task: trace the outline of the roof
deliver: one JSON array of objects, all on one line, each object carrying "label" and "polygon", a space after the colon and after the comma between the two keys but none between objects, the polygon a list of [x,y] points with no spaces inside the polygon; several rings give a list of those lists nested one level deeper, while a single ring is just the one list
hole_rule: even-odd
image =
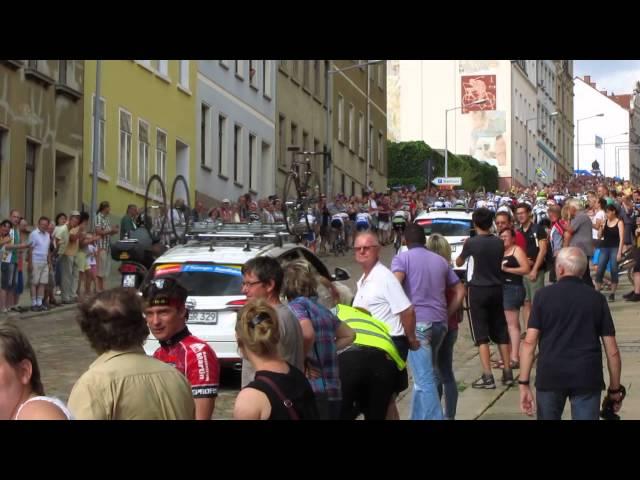
[{"label": "roof", "polygon": [[416,217],[415,221],[419,220],[439,218],[443,218],[466,219],[470,220],[472,216],[471,211],[464,209],[433,209],[429,212],[424,212]]},{"label": "roof", "polygon": [[174,247],[157,259],[154,263],[174,263],[199,262],[208,262],[224,264],[228,264],[243,265],[249,260],[259,255],[276,253],[276,255],[292,248],[300,248],[293,244],[286,244],[282,247],[277,247],[272,244],[266,245],[252,245],[249,241],[250,251],[244,251],[245,243],[240,243],[234,246],[213,246],[213,252],[209,243],[205,242],[191,242],[185,245],[181,245]]}]

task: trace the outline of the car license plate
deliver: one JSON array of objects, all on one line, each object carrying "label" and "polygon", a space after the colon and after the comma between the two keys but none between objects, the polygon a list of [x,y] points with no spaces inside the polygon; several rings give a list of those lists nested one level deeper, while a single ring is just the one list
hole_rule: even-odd
[{"label": "car license plate", "polygon": [[123,276],[122,286],[126,288],[135,288],[136,280],[136,278],[135,274],[127,274]]},{"label": "car license plate", "polygon": [[193,322],[211,324],[215,325],[218,321],[217,316],[217,311],[196,311],[189,313],[189,321]]}]

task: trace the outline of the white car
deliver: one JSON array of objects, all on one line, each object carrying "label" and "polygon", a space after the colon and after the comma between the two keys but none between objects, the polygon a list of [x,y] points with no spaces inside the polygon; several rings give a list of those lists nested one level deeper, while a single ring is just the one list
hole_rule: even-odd
[{"label": "white car", "polygon": [[461,268],[455,265],[456,258],[460,255],[464,241],[472,235],[473,228],[471,211],[467,209],[453,209],[433,209],[429,212],[423,213],[417,216],[414,222],[423,228],[427,237],[434,233],[438,233],[445,237],[451,246],[452,254],[452,265],[457,274],[462,278],[467,268],[467,261]]},{"label": "white car", "polygon": [[[242,283],[241,267],[251,258],[266,255],[277,259],[283,263],[300,259],[307,260],[314,272],[330,280],[347,280],[350,274],[344,269],[337,268],[332,276],[321,260],[301,244],[285,243],[288,238],[277,233],[263,234],[278,227],[257,225],[231,225],[220,227],[216,232],[215,227],[201,225],[200,233],[186,243],[172,248],[156,260],[142,284],[141,291],[151,279],[167,276],[178,280],[187,290],[189,294],[186,302],[189,313],[187,325],[192,334],[206,341],[213,349],[223,367],[241,368],[241,360],[235,338],[235,328],[237,312],[246,302],[246,297],[241,293]],[[146,353],[150,355],[159,347],[159,342],[150,334],[144,346]]]}]

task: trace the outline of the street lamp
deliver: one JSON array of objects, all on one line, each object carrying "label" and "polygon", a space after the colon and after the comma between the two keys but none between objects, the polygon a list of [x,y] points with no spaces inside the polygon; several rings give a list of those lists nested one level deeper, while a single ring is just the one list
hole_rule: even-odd
[{"label": "street lamp", "polygon": [[630,132],[623,132],[618,134],[607,137],[603,139],[603,165],[602,176],[606,178],[606,144],[607,144],[606,140],[610,138],[612,138],[623,135],[626,135]]},{"label": "street lamp", "polygon": [[325,187],[327,198],[331,198],[332,190],[332,139],[331,135],[332,131],[332,100],[333,91],[332,84],[333,74],[338,73],[365,66],[367,66],[367,126],[366,130],[367,134],[367,165],[365,171],[365,182],[367,181],[369,170],[369,163],[371,144],[370,134],[368,125],[370,120],[370,108],[369,81],[370,75],[369,66],[385,62],[385,60],[376,60],[353,65],[340,69],[331,69],[331,60],[326,60],[327,64],[325,79],[325,93],[326,121],[326,130],[325,134],[326,144],[325,158],[326,158],[324,175]]},{"label": "street lamp", "polygon": [[605,113],[601,113],[587,117],[582,118],[577,120],[576,122],[577,128],[577,170],[580,170],[580,141],[579,126],[581,121],[598,117],[603,117]]},{"label": "street lamp", "polygon": [[[525,120],[525,156],[526,154],[525,163],[525,180],[527,183],[529,182],[528,169],[529,160],[528,155],[528,124],[530,121],[537,120],[538,117],[533,117]],[[548,117],[554,117],[560,114],[558,111],[553,111]]]},{"label": "street lamp", "polygon": [[448,112],[452,111],[473,105],[479,105],[488,102],[488,99],[484,98],[485,99],[480,99],[467,104],[465,104],[455,107],[449,109],[445,109],[445,159],[444,157],[445,163],[445,167],[444,176],[448,178]]}]

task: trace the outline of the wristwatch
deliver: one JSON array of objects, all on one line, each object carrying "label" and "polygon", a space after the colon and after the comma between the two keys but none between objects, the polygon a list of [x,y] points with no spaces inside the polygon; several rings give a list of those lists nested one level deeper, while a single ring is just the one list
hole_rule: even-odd
[{"label": "wristwatch", "polygon": [[521,385],[528,385],[526,386],[530,385],[530,381],[528,380],[518,380],[518,384]]}]

